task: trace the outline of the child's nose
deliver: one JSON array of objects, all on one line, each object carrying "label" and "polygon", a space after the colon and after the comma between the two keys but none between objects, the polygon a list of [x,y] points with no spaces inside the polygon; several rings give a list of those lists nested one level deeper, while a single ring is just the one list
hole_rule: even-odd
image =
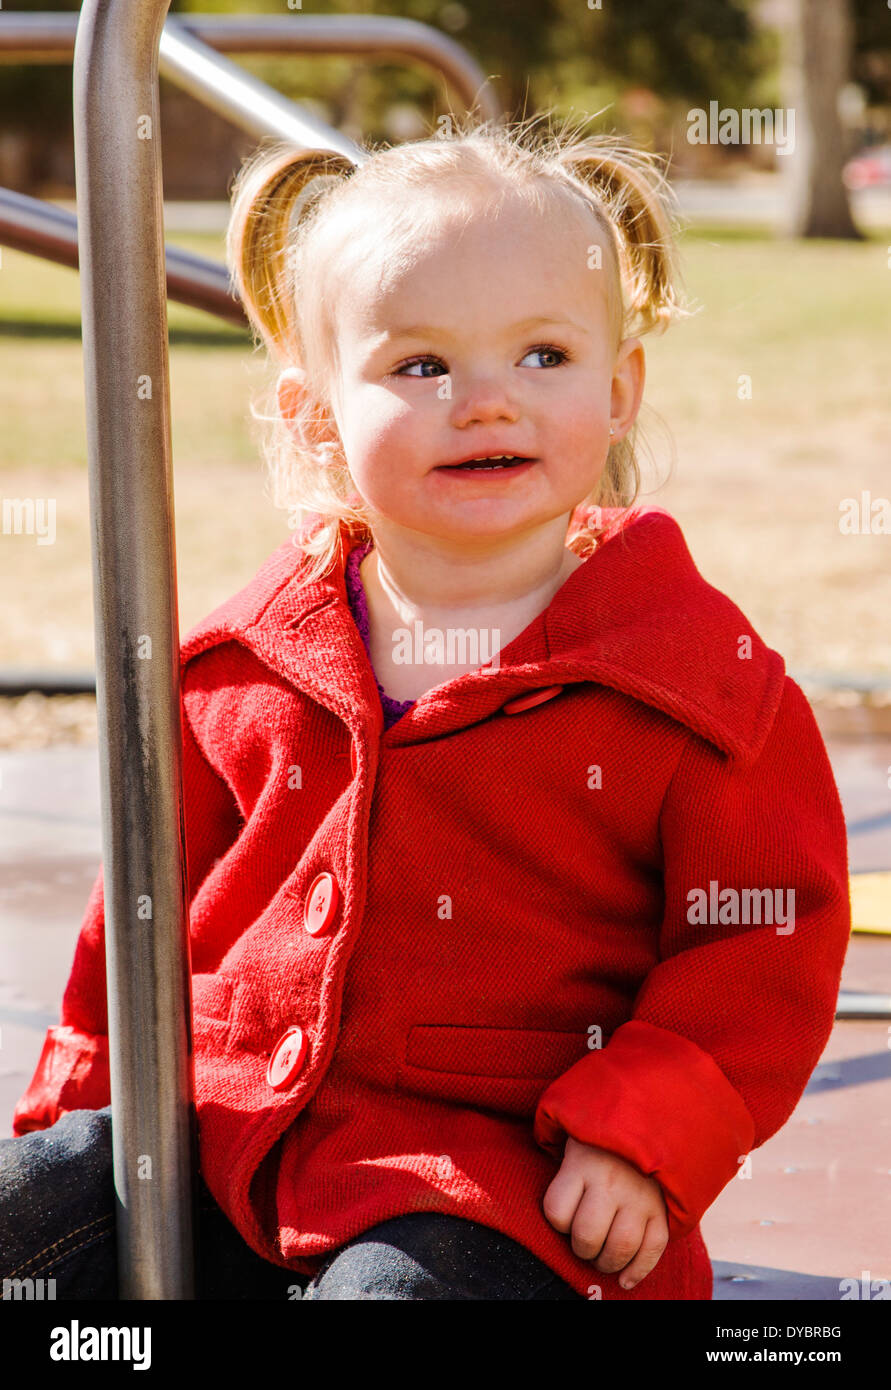
[{"label": "child's nose", "polygon": [[456,423],[463,425],[478,423],[489,423],[500,420],[516,421],[520,417],[521,410],[515,391],[505,382],[489,376],[486,380],[469,381],[463,390],[454,391]]}]

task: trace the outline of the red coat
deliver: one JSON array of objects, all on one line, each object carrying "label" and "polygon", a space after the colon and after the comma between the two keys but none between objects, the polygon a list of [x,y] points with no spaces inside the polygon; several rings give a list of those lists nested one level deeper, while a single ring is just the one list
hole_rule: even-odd
[{"label": "red coat", "polygon": [[[374,676],[346,602],[342,562],[327,579],[297,588],[299,552],[285,540],[248,586],[192,630],[183,643],[185,817],[191,908],[196,1089],[202,1172],[214,1196],[248,1243],[269,1261],[311,1274],[324,1253],[389,1216],[430,1208],[481,1222],[518,1240],[582,1293],[598,1285],[604,1299],[709,1299],[712,1271],[697,1223],[749,1153],[788,1120],[829,1037],[851,925],[843,813],[824,746],[805,696],[736,606],[699,576],[676,521],[658,508],[639,511],[566,580],[545,611],[501,652],[499,669],[480,669],[436,687],[385,733]],[[662,1184],[672,1239],[654,1271],[630,1292],[577,1256],[542,1214],[542,1196],[558,1169],[565,1133],[623,1156]],[[14,1121],[17,1134],[52,1124],[64,1111],[109,1103],[101,873],[90,899],[62,1009]],[[777,918],[758,925],[731,910],[724,889],[779,891]],[[715,884],[728,920],[690,921],[688,893]],[[518,695],[557,686],[548,699],[510,711]]]}]

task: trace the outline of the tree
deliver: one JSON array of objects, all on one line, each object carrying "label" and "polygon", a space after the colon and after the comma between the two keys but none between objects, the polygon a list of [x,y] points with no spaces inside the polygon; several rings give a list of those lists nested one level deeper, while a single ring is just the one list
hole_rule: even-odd
[{"label": "tree", "polygon": [[787,105],[795,112],[796,136],[794,149],[784,160],[789,196],[786,231],[796,237],[858,239],[863,237],[853,220],[841,170],[845,161],[844,136],[838,105],[840,91],[850,77],[853,47],[853,27],[849,0],[790,0],[790,22],[786,29],[786,69]]}]

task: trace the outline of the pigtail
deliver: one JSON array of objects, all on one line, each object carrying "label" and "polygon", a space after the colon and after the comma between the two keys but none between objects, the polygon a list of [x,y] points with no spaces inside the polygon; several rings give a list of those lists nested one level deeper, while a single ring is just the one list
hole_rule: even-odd
[{"label": "pigtail", "polygon": [[262,148],[241,167],[232,189],[232,207],[226,238],[226,255],[232,283],[237,288],[255,336],[262,340],[270,353],[290,365],[301,363],[303,357],[293,302],[293,279],[289,274],[288,262],[292,223],[303,217],[325,185],[320,182],[315,189],[309,188],[313,181],[332,176],[346,178],[354,172],[356,166],[345,156],[325,149],[295,150],[293,146],[278,144]]},{"label": "pigtail", "polygon": [[613,135],[591,136],[558,151],[555,161],[594,198],[595,211],[602,209],[614,233],[625,292],[629,334],[664,330],[676,315],[683,313],[675,255],[674,195],[660,166],[660,157],[627,144]]}]

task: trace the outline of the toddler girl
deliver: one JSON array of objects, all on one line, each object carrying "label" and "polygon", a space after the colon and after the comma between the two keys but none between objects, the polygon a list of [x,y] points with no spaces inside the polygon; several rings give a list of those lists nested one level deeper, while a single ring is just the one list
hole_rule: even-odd
[{"label": "toddler girl", "polygon": [[[679,312],[667,191],[656,160],[608,137],[468,123],[453,133],[371,152],[355,170],[341,155],[265,147],[240,171],[228,239],[230,264],[251,320],[277,367],[277,425],[270,451],[277,501],[296,509],[301,525],[242,591],[189,633],[182,646],[185,821],[191,902],[194,1038],[202,1197],[198,1271],[200,1296],[422,1299],[710,1299],[713,1276],[698,1222],[747,1157],[789,1118],[829,1037],[850,927],[845,826],[827,755],[805,696],[734,604],[702,579],[670,514],[639,507],[634,432],[645,379],[641,337]],[[114,1296],[101,874],[89,903],[62,1009],[3,1148],[0,1196],[9,1242],[2,1272],[58,1277],[60,1296]],[[61,1183],[65,1168],[80,1175],[78,1202],[60,1215],[33,1197]]]}]

